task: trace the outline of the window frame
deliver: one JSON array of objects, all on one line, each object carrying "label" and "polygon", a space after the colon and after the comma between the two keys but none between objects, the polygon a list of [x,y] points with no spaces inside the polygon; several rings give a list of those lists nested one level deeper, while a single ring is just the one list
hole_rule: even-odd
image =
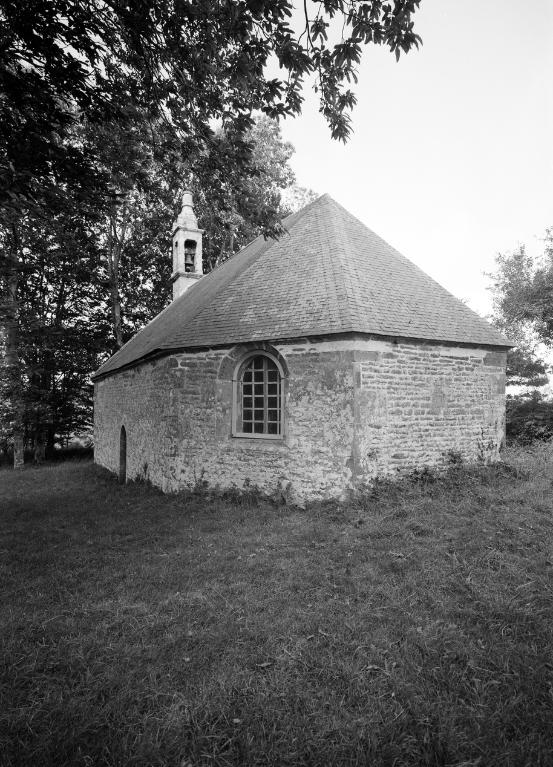
[{"label": "window frame", "polygon": [[[262,349],[250,351],[236,366],[232,381],[232,437],[248,439],[261,439],[275,441],[282,441],[284,437],[285,420],[284,413],[285,391],[285,375],[279,360],[272,354]],[[241,416],[242,410],[242,390],[243,376],[246,369],[255,357],[264,357],[269,359],[276,367],[279,377],[279,411],[280,417],[278,422],[281,432],[277,434],[249,432],[240,431],[238,427],[242,420]]]}]

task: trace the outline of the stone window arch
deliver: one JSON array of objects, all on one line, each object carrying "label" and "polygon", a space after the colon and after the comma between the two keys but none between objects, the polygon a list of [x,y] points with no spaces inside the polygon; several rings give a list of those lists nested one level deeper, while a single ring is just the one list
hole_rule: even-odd
[{"label": "stone window arch", "polygon": [[282,439],[284,435],[284,372],[278,359],[273,355],[263,350],[253,350],[236,366],[233,378],[233,436],[251,438]]}]

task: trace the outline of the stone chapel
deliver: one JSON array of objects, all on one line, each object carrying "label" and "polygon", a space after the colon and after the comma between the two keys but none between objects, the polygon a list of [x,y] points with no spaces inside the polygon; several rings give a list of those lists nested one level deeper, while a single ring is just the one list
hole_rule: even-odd
[{"label": "stone chapel", "polygon": [[105,363],[93,376],[95,392],[95,461],[120,475],[121,480],[143,477],[168,492],[204,483],[211,487],[255,485],[268,494],[285,489],[295,502],[345,495],[379,476],[393,476],[425,467],[442,467],[455,458],[470,462],[498,460],[505,429],[505,369],[509,341],[326,194],[284,220],[285,234],[278,240],[259,237],[207,275],[202,274],[202,231],[198,228],[191,193],[186,191],[172,234],[173,298],[171,304]]}]

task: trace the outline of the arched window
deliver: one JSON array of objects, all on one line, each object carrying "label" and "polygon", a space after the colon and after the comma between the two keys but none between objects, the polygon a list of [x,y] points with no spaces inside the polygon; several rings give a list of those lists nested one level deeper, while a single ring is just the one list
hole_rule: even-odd
[{"label": "arched window", "polygon": [[266,354],[257,354],[247,358],[239,368],[236,378],[235,399],[235,415],[233,432],[235,436],[252,437],[279,438],[283,437],[283,396],[282,375],[280,367],[272,357]]}]

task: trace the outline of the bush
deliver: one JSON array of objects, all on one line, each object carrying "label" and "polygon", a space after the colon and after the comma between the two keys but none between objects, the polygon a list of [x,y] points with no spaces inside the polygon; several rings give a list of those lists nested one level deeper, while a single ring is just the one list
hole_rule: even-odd
[{"label": "bush", "polygon": [[545,400],[539,392],[534,392],[530,395],[508,395],[506,405],[506,433],[508,440],[516,442],[522,445],[528,445],[535,441],[545,441],[553,438],[553,401]]}]

